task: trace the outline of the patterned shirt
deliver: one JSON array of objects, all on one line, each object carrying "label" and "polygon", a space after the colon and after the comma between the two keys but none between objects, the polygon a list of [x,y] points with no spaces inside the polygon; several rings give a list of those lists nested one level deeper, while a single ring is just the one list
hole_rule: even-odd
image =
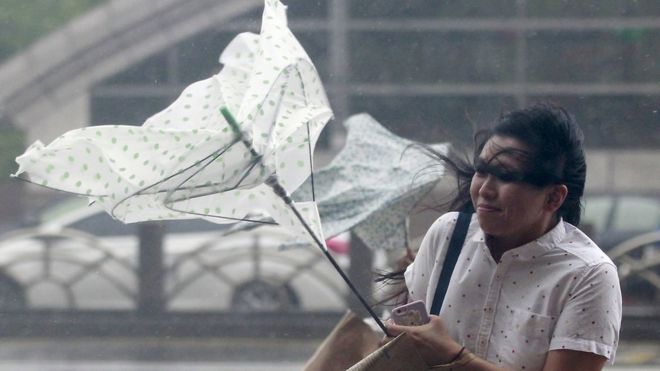
[{"label": "patterned shirt", "polygon": [[[499,263],[495,262],[484,240],[485,236],[479,225],[477,217],[473,215],[463,248],[456,264],[440,314],[452,337],[480,357],[498,365],[518,370],[542,370],[548,350],[567,349],[594,353],[606,357],[613,363],[618,341],[622,310],[620,285],[615,265],[590,239],[574,226],[561,221],[549,232],[533,241],[504,253]],[[427,232],[413,264],[408,267],[405,276],[411,300],[424,300],[429,311],[452,231],[456,223],[457,213],[448,213],[439,218]]]}]

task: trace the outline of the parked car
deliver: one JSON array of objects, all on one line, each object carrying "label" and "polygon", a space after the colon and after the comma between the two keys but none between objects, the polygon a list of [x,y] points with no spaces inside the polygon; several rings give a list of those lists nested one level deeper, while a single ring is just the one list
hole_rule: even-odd
[{"label": "parked car", "polygon": [[606,252],[621,242],[640,234],[660,229],[660,194],[648,193],[604,192],[587,194],[584,198],[584,211],[581,221],[581,228]]},{"label": "parked car", "polygon": [[[172,311],[221,311],[239,308],[243,311],[344,310],[345,285],[323,256],[312,246],[282,250],[282,246],[290,237],[281,228],[265,226],[249,231],[225,235],[229,226],[211,223],[203,220],[161,221],[164,230],[163,249],[164,296],[166,309]],[[77,198],[65,201],[42,212],[38,225],[13,231],[0,236],[0,310],[43,309],[135,309],[138,304],[139,250],[138,225],[118,223],[98,207],[86,205],[84,199]],[[341,254],[337,260],[346,261]]]},{"label": "parked car", "polygon": [[592,238],[613,260],[619,269],[619,276],[621,280],[624,304],[631,305],[653,306],[660,302],[660,240],[657,236],[660,229],[660,195],[651,193],[598,193],[585,196],[585,211],[581,223],[583,228]]}]

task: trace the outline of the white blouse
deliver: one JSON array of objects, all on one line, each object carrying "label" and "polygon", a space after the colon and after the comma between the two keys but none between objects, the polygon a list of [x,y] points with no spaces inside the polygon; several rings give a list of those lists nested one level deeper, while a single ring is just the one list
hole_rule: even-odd
[{"label": "white blouse", "polygon": [[[496,364],[518,370],[542,370],[548,351],[558,349],[569,349],[594,353],[606,357],[613,363],[618,340],[622,311],[621,293],[616,267],[605,253],[577,228],[562,221],[550,231],[536,240],[504,253],[499,264],[494,261],[484,241],[484,234],[479,225],[477,217],[473,215],[464,246],[456,264],[440,314],[452,337],[480,357]],[[413,264],[408,267],[405,277],[411,300],[424,300],[429,311],[450,238],[456,222],[457,213],[449,213],[440,217],[427,232]]]}]

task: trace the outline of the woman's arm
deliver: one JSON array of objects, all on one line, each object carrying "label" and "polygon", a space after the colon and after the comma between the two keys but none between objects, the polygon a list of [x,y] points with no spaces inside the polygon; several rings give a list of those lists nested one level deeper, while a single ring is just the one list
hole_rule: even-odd
[{"label": "woman's arm", "polygon": [[[387,328],[390,335],[397,336],[405,331],[418,346],[418,352],[429,366],[448,364],[461,350],[462,346],[450,337],[443,322],[440,317],[431,315],[430,323],[420,326],[399,326],[388,321]],[[570,370],[601,371],[607,360],[606,358],[592,353],[569,350],[551,350],[548,355],[542,371],[561,371]],[[480,358],[475,357],[465,365],[453,368],[454,370],[477,371],[503,371],[507,370]]]},{"label": "woman's arm", "polygon": [[607,361],[607,358],[593,353],[570,350],[553,350],[549,352],[544,365],[543,371],[581,370],[588,371],[601,371]]}]

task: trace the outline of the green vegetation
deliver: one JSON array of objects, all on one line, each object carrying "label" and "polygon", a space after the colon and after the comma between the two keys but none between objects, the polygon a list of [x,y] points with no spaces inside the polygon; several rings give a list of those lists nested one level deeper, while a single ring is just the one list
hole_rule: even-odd
[{"label": "green vegetation", "polygon": [[22,153],[24,149],[24,136],[22,132],[13,128],[1,127],[0,130],[0,183],[3,183],[9,180],[9,174],[13,173],[17,170],[17,166],[14,160],[14,158]]},{"label": "green vegetation", "polygon": [[24,48],[44,35],[56,29],[75,17],[85,12],[95,6],[105,2],[105,0],[0,0],[0,63],[16,52]]},{"label": "green vegetation", "polygon": [[[107,0],[0,0],[0,64],[14,54],[37,40],[41,37],[65,24],[70,20]],[[9,180],[7,174],[13,173],[16,169],[14,158],[22,153],[24,149],[24,136],[22,132],[12,127],[10,122],[0,122],[0,175],[0,184]]]}]

